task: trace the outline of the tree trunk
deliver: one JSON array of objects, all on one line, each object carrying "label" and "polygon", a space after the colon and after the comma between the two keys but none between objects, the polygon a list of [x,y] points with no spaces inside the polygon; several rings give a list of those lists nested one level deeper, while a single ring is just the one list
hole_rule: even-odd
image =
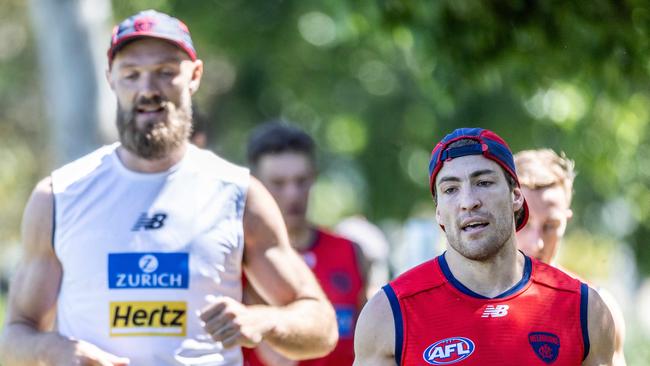
[{"label": "tree trunk", "polygon": [[93,150],[99,145],[115,139],[116,134],[114,124],[115,102],[104,76],[107,65],[106,54],[110,39],[111,5],[109,0],[30,0],[30,12],[37,43],[46,103],[45,108],[49,119],[52,143],[54,151],[53,163],[60,164],[77,158]]}]

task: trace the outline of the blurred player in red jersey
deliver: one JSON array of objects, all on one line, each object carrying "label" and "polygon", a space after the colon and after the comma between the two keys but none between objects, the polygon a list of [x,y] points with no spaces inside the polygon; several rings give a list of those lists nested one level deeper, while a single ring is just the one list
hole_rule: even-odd
[{"label": "blurred player in red jersey", "polygon": [[513,366],[530,365],[580,366],[612,365],[614,352],[614,328],[612,316],[597,292],[558,269],[526,256],[517,250],[515,233],[526,225],[528,209],[518,181],[512,153],[505,141],[492,131],[479,128],[460,128],[445,136],[433,149],[429,167],[429,183],[436,207],[436,220],[444,231],[448,245],[445,253],[400,275],[369,300],[361,313],[355,334],[355,365],[443,365],[459,363],[466,366],[489,365]]},{"label": "blurred player in red jersey", "polygon": [[[274,366],[297,365],[306,366],[335,365],[339,366],[352,365],[354,359],[353,334],[359,312],[366,300],[367,261],[359,247],[354,243],[322,228],[317,227],[307,220],[307,212],[310,190],[316,178],[314,143],[310,136],[296,127],[282,122],[268,122],[253,130],[248,147],[248,159],[253,175],[259,179],[271,193],[279,205],[288,230],[291,244],[303,257],[305,261],[312,270],[335,309],[339,328],[339,341],[335,349],[327,357],[299,362],[291,361],[277,354],[263,344],[254,350],[244,349],[245,364],[252,366]],[[247,291],[246,295],[251,303],[259,302],[254,293]]]},{"label": "blurred player in red jersey", "polygon": [[[514,157],[516,168],[523,193],[529,205],[529,219],[527,225],[517,233],[517,247],[527,255],[549,264],[553,264],[566,230],[568,221],[572,218],[573,213],[570,207],[573,193],[573,184],[575,176],[574,163],[563,154],[559,155],[551,149],[540,149],[517,152]],[[625,330],[625,325],[623,316],[619,306],[613,296],[602,288],[598,288],[599,293],[608,306],[615,322],[616,334],[616,344],[615,365],[622,366],[626,364],[623,350]]]}]

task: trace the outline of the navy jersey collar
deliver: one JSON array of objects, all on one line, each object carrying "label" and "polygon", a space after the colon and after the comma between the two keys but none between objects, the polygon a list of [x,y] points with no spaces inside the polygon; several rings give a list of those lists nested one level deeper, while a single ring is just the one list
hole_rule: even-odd
[{"label": "navy jersey collar", "polygon": [[532,261],[528,256],[524,255],[525,261],[523,275],[520,281],[511,288],[500,294],[492,298],[484,296],[475,292],[468,288],[455,278],[450,270],[445,258],[446,251],[438,257],[438,262],[443,274],[446,278],[456,289],[469,296],[481,299],[498,299],[507,297],[514,294],[523,288],[529,282],[532,270]]}]

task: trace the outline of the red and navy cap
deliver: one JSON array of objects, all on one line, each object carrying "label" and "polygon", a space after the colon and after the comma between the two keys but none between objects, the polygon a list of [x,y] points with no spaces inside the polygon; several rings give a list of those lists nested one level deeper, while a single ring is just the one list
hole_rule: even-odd
[{"label": "red and navy cap", "polygon": [[197,58],[196,54],[188,27],[181,21],[166,14],[153,10],[146,10],[133,15],[114,27],[108,52],[108,61],[111,66],[114,57],[121,47],[133,40],[145,37],[156,38],[168,41],[185,51],[193,61]]},{"label": "red and navy cap", "polygon": [[[503,139],[495,133],[489,130],[478,128],[459,128],[444,137],[433,149],[429,166],[430,188],[431,193],[435,198],[435,185],[436,177],[445,162],[455,158],[470,155],[482,155],[486,158],[494,161],[502,167],[514,180],[519,188],[519,183],[515,167],[513,155],[509,147]],[[524,198],[523,211],[516,214],[516,227],[517,231],[524,227],[528,219],[528,207]],[[476,140],[479,143],[462,146],[449,148],[452,143],[465,139]]]}]

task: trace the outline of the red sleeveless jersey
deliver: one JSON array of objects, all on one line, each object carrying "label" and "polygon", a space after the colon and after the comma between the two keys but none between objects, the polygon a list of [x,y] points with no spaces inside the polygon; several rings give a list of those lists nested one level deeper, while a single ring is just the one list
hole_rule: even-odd
[{"label": "red sleeveless jersey", "polygon": [[[317,228],[314,242],[310,248],[300,253],[309,267],[310,267],[326,295],[334,307],[336,312],[339,334],[339,340],[334,350],[328,355],[322,358],[298,362],[299,366],[348,366],[353,364],[354,358],[354,349],[353,338],[356,321],[360,311],[360,301],[363,295],[364,287],[363,278],[354,244],[349,240]],[[251,349],[243,349],[245,366],[264,366]]]},{"label": "red sleeveless jersey", "polygon": [[494,298],[487,298],[470,290],[453,277],[443,255],[410,270],[391,282],[383,288],[389,300],[394,317],[396,333],[395,357],[398,365],[445,365],[456,364],[464,366],[493,365],[531,366],[536,365],[579,366],[588,353],[589,345],[587,330],[587,306],[588,286],[553,267],[526,257],[522,280],[511,289]]}]

